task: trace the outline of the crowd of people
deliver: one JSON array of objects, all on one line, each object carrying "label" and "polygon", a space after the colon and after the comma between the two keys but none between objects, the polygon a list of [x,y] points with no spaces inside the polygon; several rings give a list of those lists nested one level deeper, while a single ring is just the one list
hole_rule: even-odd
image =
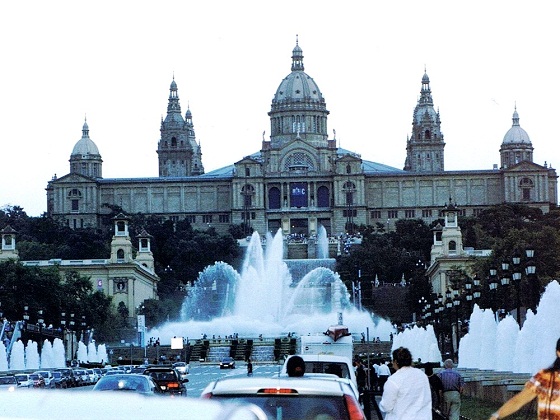
[{"label": "crowd of people", "polygon": [[[411,352],[407,348],[399,347],[392,352],[392,360],[379,363],[373,363],[370,367],[370,390],[381,394],[381,399],[377,407],[383,414],[384,420],[429,420],[433,419],[450,420],[460,420],[461,398],[465,385],[465,381],[461,374],[454,368],[454,362],[450,359],[445,360],[442,369],[435,373],[432,364],[413,363]],[[499,409],[490,416],[489,420],[500,420],[518,411],[533,400],[537,399],[537,420],[560,420],[560,338],[556,344],[556,359],[550,367],[540,370],[526,382],[522,391],[503,404]],[[360,359],[354,361],[359,394],[364,396],[367,389],[367,372]]]}]

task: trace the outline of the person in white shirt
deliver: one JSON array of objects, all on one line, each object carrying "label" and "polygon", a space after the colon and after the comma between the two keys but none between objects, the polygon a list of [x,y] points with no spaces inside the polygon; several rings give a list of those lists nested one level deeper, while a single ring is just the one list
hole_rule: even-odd
[{"label": "person in white shirt", "polygon": [[385,384],[383,393],[379,406],[381,410],[386,413],[384,420],[432,420],[432,403],[431,392],[428,378],[422,370],[412,367],[412,356],[409,350],[403,347],[400,347],[393,351],[393,365],[396,370],[394,374],[390,376]]}]

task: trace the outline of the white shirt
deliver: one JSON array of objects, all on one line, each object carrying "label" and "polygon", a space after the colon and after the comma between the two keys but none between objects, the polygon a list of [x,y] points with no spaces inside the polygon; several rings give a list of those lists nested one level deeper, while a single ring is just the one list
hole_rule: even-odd
[{"label": "white shirt", "polygon": [[386,412],[385,420],[432,420],[431,392],[428,377],[419,369],[407,366],[399,369],[392,375],[390,376],[385,384],[381,401],[379,405],[381,411]]},{"label": "white shirt", "polygon": [[390,370],[387,364],[385,363],[379,366],[377,370],[378,371],[378,375],[383,376],[387,376],[391,375]]}]

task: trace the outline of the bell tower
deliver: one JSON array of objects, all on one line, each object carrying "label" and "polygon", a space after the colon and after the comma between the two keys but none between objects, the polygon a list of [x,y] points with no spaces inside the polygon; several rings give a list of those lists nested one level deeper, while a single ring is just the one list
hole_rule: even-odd
[{"label": "bell tower", "polygon": [[443,135],[440,129],[441,122],[439,112],[435,112],[430,86],[430,81],[428,76],[425,72],[422,81],[422,86],[418,103],[414,110],[411,137],[407,139],[407,155],[404,168],[405,171],[418,172],[444,172],[444,149],[445,145]]}]

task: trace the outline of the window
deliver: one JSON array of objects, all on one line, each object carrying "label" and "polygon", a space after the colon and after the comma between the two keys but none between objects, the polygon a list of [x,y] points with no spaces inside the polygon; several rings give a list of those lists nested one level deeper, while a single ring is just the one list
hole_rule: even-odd
[{"label": "window", "polygon": [[124,262],[124,250],[122,249],[118,249],[117,252],[117,262]]},{"label": "window", "polygon": [[355,209],[352,209],[348,210],[343,210],[343,216],[346,217],[356,217],[357,215],[357,210]]},{"label": "window", "polygon": [[411,210],[405,210],[405,218],[415,218],[415,210],[413,209]]},{"label": "window", "polygon": [[483,211],[483,209],[478,208],[474,208],[476,209],[473,209],[473,216],[478,217]]},{"label": "window", "polygon": [[432,216],[432,210],[430,209],[423,209],[422,212],[422,217],[425,218],[431,218]]},{"label": "window", "polygon": [[202,215],[202,219],[203,223],[212,223],[212,216],[211,214],[209,215]]},{"label": "window", "polygon": [[230,214],[220,214],[219,217],[219,223],[229,223],[230,220],[229,215]]},{"label": "window", "polygon": [[381,219],[381,211],[379,210],[374,210],[372,211],[371,212],[371,218],[374,219]]},{"label": "window", "polygon": [[249,167],[245,167],[245,176],[248,177],[250,176],[250,169]]},{"label": "window", "polygon": [[281,197],[280,189],[276,187],[273,187],[269,189],[269,195],[268,199],[269,209],[280,209],[281,207],[281,202],[280,195]]},{"label": "window", "polygon": [[449,253],[452,254],[456,253],[457,247],[457,245],[455,241],[450,241],[449,244]]},{"label": "window", "polygon": [[71,202],[71,211],[74,212],[78,212],[79,208],[79,200],[75,199],[72,199]]},{"label": "window", "polygon": [[388,213],[388,218],[391,219],[398,219],[398,210],[389,210]]},{"label": "window", "polygon": [[196,223],[196,215],[186,215],[185,218],[186,221],[192,224]]},{"label": "window", "polygon": [[317,206],[320,207],[324,208],[329,207],[329,200],[330,202],[329,195],[329,189],[325,186],[320,186],[317,191]]},{"label": "window", "polygon": [[256,213],[254,212],[243,212],[242,215],[242,220],[244,220],[248,217],[247,216],[252,220],[254,220],[256,217]]},{"label": "window", "polygon": [[252,197],[255,193],[254,191],[254,187],[250,185],[246,185],[242,187],[241,195],[242,194],[244,198],[244,206],[248,207],[252,206]]}]

